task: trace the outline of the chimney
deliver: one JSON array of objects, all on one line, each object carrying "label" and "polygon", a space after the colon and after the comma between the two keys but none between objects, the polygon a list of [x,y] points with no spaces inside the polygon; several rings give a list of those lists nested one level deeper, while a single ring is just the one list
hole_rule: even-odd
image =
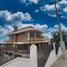
[{"label": "chimney", "polygon": [[17,31],[18,29],[17,25],[14,25],[14,31]]}]

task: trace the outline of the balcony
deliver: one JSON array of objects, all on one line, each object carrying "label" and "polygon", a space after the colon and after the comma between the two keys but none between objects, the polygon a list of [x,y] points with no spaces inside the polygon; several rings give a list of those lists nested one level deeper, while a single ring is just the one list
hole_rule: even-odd
[{"label": "balcony", "polygon": [[29,44],[34,42],[35,43],[39,43],[48,42],[48,40],[42,37],[35,37],[37,38],[33,37],[30,37],[30,39],[25,38],[21,39],[17,39],[17,42],[14,40],[9,40],[5,42],[8,44],[19,44],[17,43],[23,44]]}]

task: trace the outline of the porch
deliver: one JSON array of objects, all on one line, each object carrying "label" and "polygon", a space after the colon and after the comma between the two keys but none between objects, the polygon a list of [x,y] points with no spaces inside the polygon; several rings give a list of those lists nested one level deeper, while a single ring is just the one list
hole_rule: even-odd
[{"label": "porch", "polygon": [[[1,45],[3,46],[2,51],[3,49],[3,54],[9,55],[10,56],[14,56],[12,55],[17,56],[15,55],[22,57],[29,58],[30,50],[30,45],[32,44],[3,44],[5,45]],[[48,44],[47,46],[48,43],[36,43],[38,54],[39,57],[41,56],[39,54],[41,53],[45,54],[44,53],[48,51],[47,48]]]},{"label": "porch", "polygon": [[[17,57],[28,58],[30,58],[30,48],[31,44],[2,44],[2,52],[4,57],[8,59],[8,61],[9,61]],[[38,67],[42,67],[45,63],[49,55],[50,51],[49,47],[50,48],[48,44],[49,43],[36,43],[37,49],[37,53],[38,63]]]}]

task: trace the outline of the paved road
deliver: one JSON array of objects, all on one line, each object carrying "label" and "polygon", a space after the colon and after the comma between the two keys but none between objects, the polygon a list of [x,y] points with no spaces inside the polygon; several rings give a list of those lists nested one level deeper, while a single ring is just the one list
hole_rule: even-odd
[{"label": "paved road", "polygon": [[46,62],[49,55],[49,54],[44,51],[43,51],[39,53],[38,56],[38,67],[44,67]]},{"label": "paved road", "polygon": [[67,50],[66,49],[63,56],[65,57],[63,59],[62,56],[50,67],[67,67]]}]

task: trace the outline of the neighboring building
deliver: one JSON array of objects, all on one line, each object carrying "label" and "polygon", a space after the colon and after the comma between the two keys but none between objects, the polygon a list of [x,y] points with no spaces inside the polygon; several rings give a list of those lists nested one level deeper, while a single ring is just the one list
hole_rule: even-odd
[{"label": "neighboring building", "polygon": [[7,34],[8,37],[9,35],[9,40],[4,42],[5,43],[4,46],[5,47],[4,50],[7,55],[7,52],[11,52],[18,53],[18,52],[22,54],[24,52],[28,52],[29,50],[30,45],[33,44],[37,45],[38,49],[39,52],[41,49],[44,49],[45,45],[50,41],[45,38],[46,37],[41,36],[43,32],[42,32],[39,30],[31,26],[29,26],[21,29],[16,28],[18,27],[14,27],[14,31],[10,33]]}]

